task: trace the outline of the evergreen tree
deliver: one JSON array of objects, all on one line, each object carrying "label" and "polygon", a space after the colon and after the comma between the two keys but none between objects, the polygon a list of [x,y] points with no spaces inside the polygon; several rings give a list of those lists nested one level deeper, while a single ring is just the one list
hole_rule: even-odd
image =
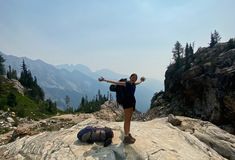
[{"label": "evergreen tree", "polygon": [[192,56],[194,53],[194,51],[191,42],[190,44],[186,43],[185,50],[185,69],[186,71],[189,67],[190,69],[190,64],[192,60]]},{"label": "evergreen tree", "polygon": [[42,89],[37,83],[37,78],[35,77],[33,78],[30,70],[28,70],[26,65],[24,61],[24,59],[21,67],[22,68],[21,75],[19,79],[20,83],[25,87],[27,88],[27,90],[26,94],[27,94],[33,99],[37,101],[44,100],[44,93]]},{"label": "evergreen tree", "polygon": [[50,113],[56,113],[57,111],[56,103],[51,100],[52,99],[47,99],[46,101],[48,105],[47,111]]},{"label": "evergreen tree", "polygon": [[211,48],[212,47],[216,44],[214,37],[212,32],[211,35],[211,40],[209,44]]},{"label": "evergreen tree", "polygon": [[37,84],[37,79],[35,75],[34,77],[33,84]]},{"label": "evergreen tree", "polygon": [[16,70],[12,69],[10,65],[9,64],[9,68],[7,72],[7,78],[10,79],[17,79],[17,74]]},{"label": "evergreen tree", "polygon": [[9,64],[9,68],[7,72],[7,77],[8,79],[12,79],[12,73],[11,66]]},{"label": "evergreen tree", "polygon": [[104,94],[101,100],[101,101],[105,101],[108,100],[108,96],[107,99],[105,94]]},{"label": "evergreen tree", "polygon": [[192,56],[194,53],[194,47],[193,49],[194,43],[192,47],[191,42],[188,49],[189,55],[190,56]]},{"label": "evergreen tree", "polygon": [[182,46],[179,41],[177,41],[174,46],[173,51],[172,49],[173,56],[174,62],[175,60],[176,65],[180,64],[181,60],[183,56],[183,52],[184,50]]},{"label": "evergreen tree", "polygon": [[[20,81],[21,84],[25,87],[29,88],[30,87],[30,83],[32,82],[32,76],[30,71],[28,71],[27,67],[24,61],[25,60],[23,60],[21,68],[22,69],[19,81]],[[31,82],[30,81],[31,79]]]},{"label": "evergreen tree", "polygon": [[214,33],[211,33],[211,39],[210,44],[209,44],[212,49],[213,45],[214,47],[215,45],[216,44],[221,40],[221,38],[218,32],[215,30]]},{"label": "evergreen tree", "polygon": [[0,75],[5,75],[5,69],[4,64],[5,60],[2,56],[1,54],[0,56]]},{"label": "evergreen tree", "polygon": [[98,92],[96,96],[94,96],[92,100],[88,101],[87,96],[83,97],[82,97],[79,107],[77,111],[80,112],[90,113],[100,110],[100,106],[103,104],[105,104],[103,103],[109,99],[105,97],[107,96],[101,94],[100,90],[98,90]]},{"label": "evergreen tree", "polygon": [[48,99],[43,102],[39,104],[41,104],[40,107],[40,112],[48,114],[51,114],[49,115],[57,113],[57,107],[56,102],[54,102],[50,99]]},{"label": "evergreen tree", "polygon": [[80,107],[84,107],[85,105],[85,99],[86,98],[82,97],[80,105]]},{"label": "evergreen tree", "polygon": [[229,50],[235,48],[235,40],[231,38],[228,42],[227,45],[227,50]]},{"label": "evergreen tree", "polygon": [[13,68],[11,75],[12,79],[16,79],[17,80],[18,79],[17,75],[17,71],[14,69]]},{"label": "evergreen tree", "polygon": [[214,35],[215,42],[218,43],[221,39],[221,37],[217,31],[215,30],[213,35]]},{"label": "evergreen tree", "polygon": [[89,96],[85,95],[85,106],[88,102],[88,97]]},{"label": "evergreen tree", "polygon": [[186,58],[189,57],[189,47],[188,43],[186,43],[185,52],[185,56]]},{"label": "evergreen tree", "polygon": [[186,43],[185,52],[185,69],[191,68],[190,67],[190,63],[189,59],[190,55],[189,51],[189,47],[188,43]]},{"label": "evergreen tree", "polygon": [[44,93],[41,87],[36,83],[35,84],[35,79],[31,88],[28,92],[30,96],[34,99],[38,101],[40,100],[44,100]]},{"label": "evergreen tree", "polygon": [[98,91],[98,96],[97,96],[99,101],[102,100],[102,97],[100,89]]}]

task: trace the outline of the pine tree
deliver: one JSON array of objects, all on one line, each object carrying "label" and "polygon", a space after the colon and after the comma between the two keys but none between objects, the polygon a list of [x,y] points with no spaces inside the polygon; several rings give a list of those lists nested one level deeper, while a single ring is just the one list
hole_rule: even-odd
[{"label": "pine tree", "polygon": [[46,102],[48,105],[47,111],[50,113],[56,113],[57,111],[56,103],[51,100],[52,99],[47,99]]},{"label": "pine tree", "polygon": [[186,65],[185,69],[186,69],[190,68],[189,55],[190,57],[189,51],[189,47],[188,43],[186,43],[185,52],[185,67]]},{"label": "pine tree", "polygon": [[209,44],[212,49],[213,45],[214,47],[215,45],[216,44],[221,40],[221,38],[218,32],[215,30],[214,33],[211,33],[211,40]]},{"label": "pine tree", "polygon": [[[191,42],[190,44],[186,43],[185,52],[185,69],[188,70],[186,69],[190,68],[190,64],[192,60],[192,56],[194,53],[194,51]],[[194,43],[193,44],[194,46]]]},{"label": "pine tree", "polygon": [[24,60],[23,60],[21,68],[24,75],[25,74],[26,75],[28,71],[27,68],[27,67]]},{"label": "pine tree", "polygon": [[100,89],[98,91],[98,101],[102,100],[102,97]]},{"label": "pine tree", "polygon": [[215,40],[212,32],[211,34],[211,40],[209,45],[211,46],[209,47],[213,47],[216,43],[215,42]]},{"label": "pine tree", "polygon": [[23,60],[21,68],[22,69],[19,81],[20,81],[21,84],[25,87],[29,88],[30,87],[30,83],[33,81],[30,82],[31,79],[32,81],[32,76],[30,71],[28,71],[27,67],[24,61],[25,60]]},{"label": "pine tree", "polygon": [[186,58],[189,57],[189,47],[188,43],[186,43],[185,52],[185,56]]},{"label": "pine tree", "polygon": [[97,95],[93,97],[93,99],[88,101],[88,100],[87,96],[83,97],[82,98],[79,106],[77,110],[79,112],[91,113],[97,111],[101,110],[100,109],[100,106],[103,104],[105,104],[103,103],[109,99],[105,96],[107,95],[102,95],[99,89]]},{"label": "pine tree", "polygon": [[21,75],[19,79],[20,83],[25,87],[27,88],[27,90],[26,94],[27,94],[33,99],[37,101],[44,100],[44,93],[42,89],[37,83],[37,78],[35,77],[33,78],[30,70],[28,70],[26,65],[24,61],[24,59],[21,67],[22,67]]},{"label": "pine tree", "polygon": [[9,65],[7,73],[7,78],[10,79],[17,79],[17,74],[16,70],[12,69],[10,65]]},{"label": "pine tree", "polygon": [[85,95],[85,103],[84,101],[85,105],[88,103],[88,97],[89,96]]},{"label": "pine tree", "polygon": [[0,75],[5,75],[5,69],[4,64],[5,60],[2,56],[1,54],[0,56]]},{"label": "pine tree", "polygon": [[194,53],[194,48],[193,50],[194,43],[192,47],[191,42],[188,49],[189,55],[190,56],[192,56]]},{"label": "pine tree", "polygon": [[8,79],[12,79],[12,73],[11,66],[9,64],[9,68],[7,72],[7,77]]},{"label": "pine tree", "polygon": [[221,39],[221,37],[217,31],[215,29],[214,34],[214,38],[216,43],[218,43]]},{"label": "pine tree", "polygon": [[179,65],[183,56],[183,52],[184,50],[182,46],[179,41],[177,41],[174,46],[173,51],[172,49],[173,56],[174,62],[175,60],[176,65]]},{"label": "pine tree", "polygon": [[11,75],[12,79],[16,79],[17,80],[18,79],[17,75],[17,71],[14,69],[13,68]]},{"label": "pine tree", "polygon": [[228,42],[227,45],[227,50],[229,50],[235,48],[235,40],[231,38]]},{"label": "pine tree", "polygon": [[82,97],[80,105],[80,107],[84,107],[85,105],[85,99],[86,98]]}]

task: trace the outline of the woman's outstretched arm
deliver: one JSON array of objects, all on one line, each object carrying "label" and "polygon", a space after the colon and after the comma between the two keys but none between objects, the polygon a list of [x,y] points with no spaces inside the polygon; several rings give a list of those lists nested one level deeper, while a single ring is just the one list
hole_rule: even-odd
[{"label": "woman's outstretched arm", "polygon": [[103,81],[108,83],[112,83],[112,84],[125,86],[126,84],[126,82],[115,81],[111,80],[107,80],[102,77],[101,77],[98,79],[101,83]]},{"label": "woman's outstretched arm", "polygon": [[145,81],[145,77],[141,77],[140,81],[136,82],[135,81],[135,85],[139,85],[141,83]]}]

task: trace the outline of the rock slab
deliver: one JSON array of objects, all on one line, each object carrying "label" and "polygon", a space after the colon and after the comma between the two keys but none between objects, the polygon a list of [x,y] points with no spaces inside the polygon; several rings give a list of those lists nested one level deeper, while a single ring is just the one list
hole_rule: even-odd
[{"label": "rock slab", "polygon": [[[131,145],[125,145],[122,143],[123,135],[123,122],[111,122],[103,120],[98,120],[95,118],[90,118],[68,129],[61,129],[60,131],[46,132],[31,136],[27,136],[5,145],[0,146],[0,159],[58,159],[66,159],[92,160],[96,159],[103,160],[136,160],[140,159],[156,160],[156,159],[163,160],[167,159],[176,160],[224,160],[226,158],[218,153],[209,145],[201,141],[198,134],[195,137],[195,133],[201,133],[203,136],[203,132],[187,132],[188,128],[188,121],[184,122],[184,119],[179,119],[182,120],[181,128],[176,127],[169,123],[167,118],[160,118],[145,122],[141,122],[133,121],[131,127],[132,134],[136,139],[136,143]],[[78,141],[76,136],[79,130],[88,125],[92,125],[100,127],[105,126],[112,128],[114,132],[113,144],[107,147],[103,147],[102,144],[98,144],[94,143],[93,145],[85,144]],[[213,133],[219,134],[221,139],[231,146],[231,156],[234,155],[234,136],[227,133],[224,139],[221,130],[209,122],[208,122],[213,129]],[[202,122],[195,120],[192,126],[195,128]],[[232,157],[227,157],[230,159],[235,159]],[[203,130],[202,126],[199,130]],[[214,141],[217,141],[214,136]],[[205,136],[209,136],[207,133]]]}]

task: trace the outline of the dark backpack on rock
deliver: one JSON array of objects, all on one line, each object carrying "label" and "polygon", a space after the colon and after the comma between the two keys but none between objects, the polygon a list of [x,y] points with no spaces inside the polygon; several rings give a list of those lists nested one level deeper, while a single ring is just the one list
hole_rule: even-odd
[{"label": "dark backpack on rock", "polygon": [[[111,90],[109,91],[116,92],[116,99],[117,103],[123,105],[125,97],[126,97],[126,87],[124,86],[111,84],[109,89]],[[127,82],[127,79],[126,78],[124,79],[125,78],[121,79],[120,78],[119,82]]]},{"label": "dark backpack on rock", "polygon": [[77,137],[81,142],[85,142],[91,144],[93,144],[95,142],[104,142],[104,148],[112,143],[113,133],[112,129],[107,127],[101,128],[94,127],[90,126],[88,126],[82,129],[78,132]]}]

